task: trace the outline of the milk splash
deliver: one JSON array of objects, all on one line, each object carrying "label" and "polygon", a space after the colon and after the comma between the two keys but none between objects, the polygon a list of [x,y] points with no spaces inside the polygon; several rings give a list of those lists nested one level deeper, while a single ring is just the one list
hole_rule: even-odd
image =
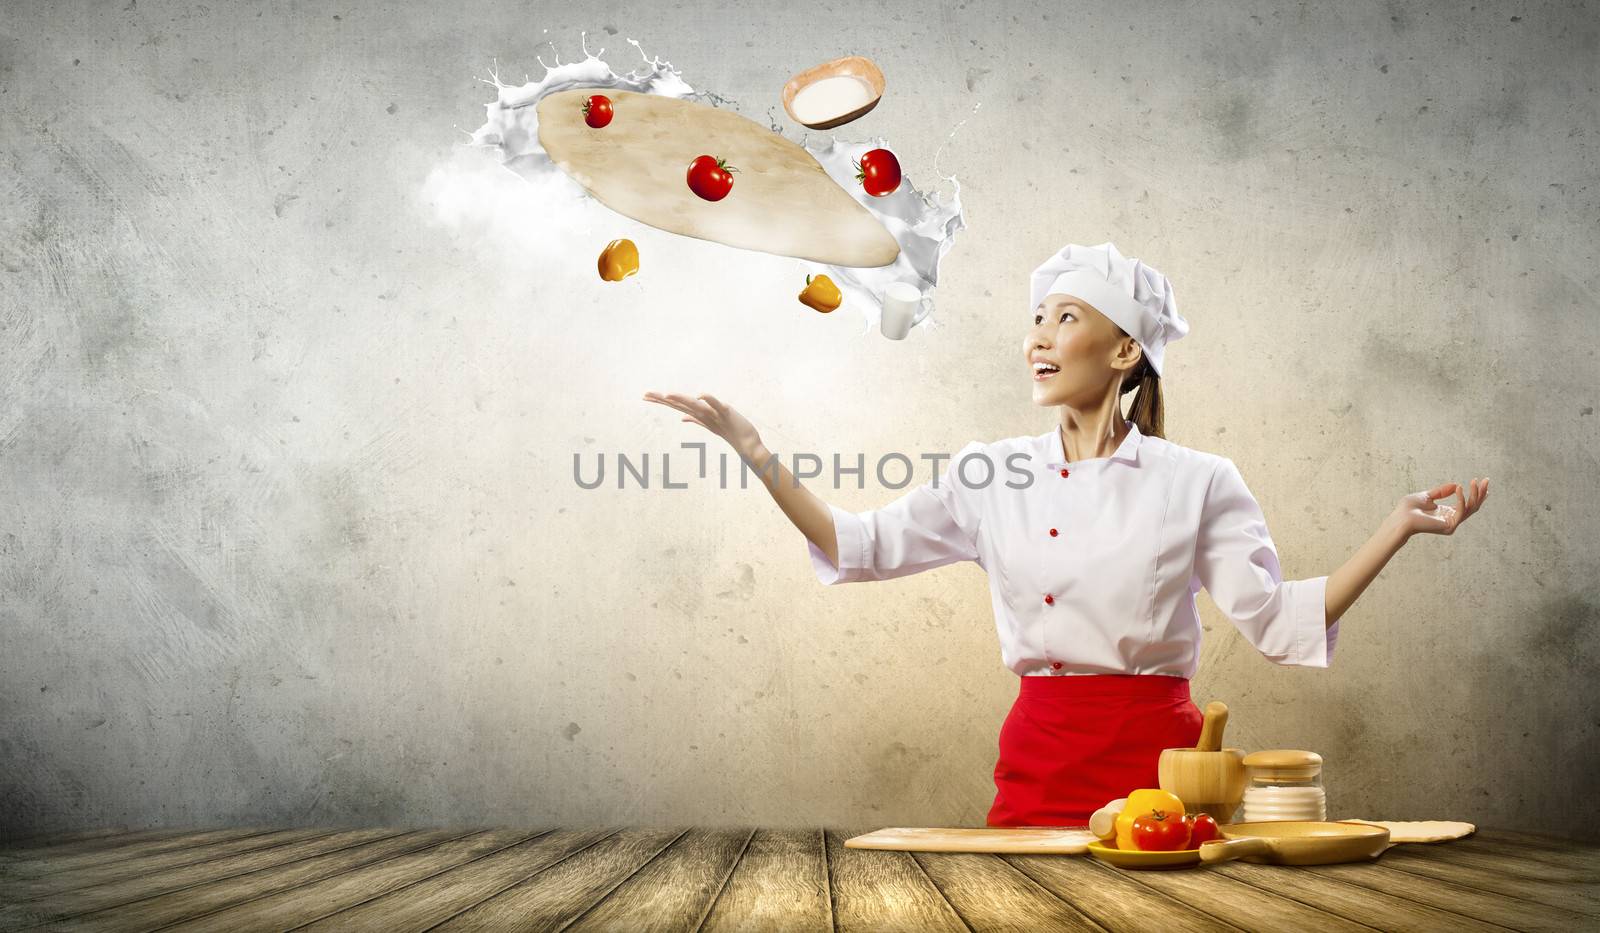
[{"label": "milk splash", "polygon": [[[485,106],[487,119],[471,136],[471,146],[495,150],[502,166],[533,184],[548,209],[539,213],[552,220],[573,213],[567,206],[574,198],[588,200],[608,211],[554,163],[539,143],[536,104],[545,95],[572,88],[615,89],[692,100],[714,106],[731,102],[711,91],[695,91],[668,61],[645,54],[638,40],[626,40],[639,51],[644,66],[619,76],[598,54],[589,52],[583,33],[583,61],[547,65],[543,78],[516,86],[502,83],[497,71],[490,73],[498,98]],[[856,178],[855,162],[868,150],[887,146],[883,137],[870,142],[846,142],[830,135],[826,143],[813,143],[808,134],[801,143],[837,184],[877,218],[895,239],[902,250],[894,263],[880,267],[846,267],[803,261],[807,272],[827,274],[841,289],[848,305],[861,311],[865,320],[864,334],[877,328],[881,317],[883,288],[896,280],[911,283],[926,293],[937,286],[939,263],[953,244],[954,235],[965,227],[960,204],[960,187],[954,176],[940,176],[955,187],[949,202],[942,202],[933,191],[919,192],[906,174],[895,193],[882,197],[868,196]],[[918,327],[937,328],[937,307]],[[448,181],[430,178],[430,184],[445,185]],[[775,122],[770,129],[783,132]]]}]

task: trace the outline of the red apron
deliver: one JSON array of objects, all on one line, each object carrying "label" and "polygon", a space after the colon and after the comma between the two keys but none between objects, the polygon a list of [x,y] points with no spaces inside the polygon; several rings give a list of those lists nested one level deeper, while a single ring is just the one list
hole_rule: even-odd
[{"label": "red apron", "polygon": [[1196,746],[1204,717],[1191,699],[1188,679],[1169,675],[1023,675],[1018,696],[1000,730],[998,759],[994,772],[997,794],[986,821],[991,826],[1086,826],[1093,811],[1137,788],[1158,788],[1158,762],[1161,749]]}]

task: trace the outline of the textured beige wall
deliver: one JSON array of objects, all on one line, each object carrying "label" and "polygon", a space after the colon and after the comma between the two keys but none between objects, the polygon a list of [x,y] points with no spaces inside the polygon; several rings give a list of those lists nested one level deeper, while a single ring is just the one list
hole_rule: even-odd
[{"label": "textured beige wall", "polygon": [[[0,831],[236,821],[981,825],[991,799],[997,731],[1018,685],[1001,665],[983,571],[968,563],[890,582],[824,588],[811,576],[804,541],[760,489],[580,490],[572,480],[573,453],[664,452],[708,435],[638,398],[645,389],[714,393],[750,415],[775,451],[920,453],[1050,428],[1018,359],[1028,270],[1066,242],[1112,242],[1169,275],[1193,332],[1168,352],[1169,437],[1235,459],[1263,506],[1290,577],[1332,573],[1402,495],[1438,482],[1492,476],[1495,496],[1457,536],[1413,539],[1346,616],[1332,669],[1274,667],[1202,599],[1208,634],[1194,694],[1230,704],[1232,744],[1321,751],[1334,815],[1387,819],[1452,818],[1567,832],[1574,787],[1591,787],[1597,768],[1596,400],[1597,16],[1574,6],[1166,4],[742,4],[737,13],[557,4],[14,3],[0,26],[0,794]],[[936,327],[898,344],[862,334],[858,314],[817,315],[796,304],[797,263],[694,241],[653,238],[638,279],[602,288],[587,245],[622,233],[582,230],[567,263],[528,224],[508,175],[498,207],[444,225],[419,191],[482,117],[492,59],[507,80],[577,52],[580,28],[627,64],[630,35],[756,120],[766,120],[789,73],[846,51],[873,55],[890,77],[885,103],[846,134],[886,136],[920,188],[939,142],[981,102],[939,161],[961,179],[968,224],[943,267]],[[813,487],[829,501],[863,510],[899,495],[870,481],[866,489]]]}]

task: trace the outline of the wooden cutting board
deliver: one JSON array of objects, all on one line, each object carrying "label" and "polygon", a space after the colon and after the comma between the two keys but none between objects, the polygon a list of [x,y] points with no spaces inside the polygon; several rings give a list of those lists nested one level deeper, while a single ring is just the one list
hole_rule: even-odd
[{"label": "wooden cutting board", "polygon": [[909,851],[1032,854],[1086,854],[1088,843],[1096,838],[1088,829],[1042,828],[958,828],[897,827],[881,829],[845,840],[844,847]]},{"label": "wooden cutting board", "polygon": [[[738,247],[847,267],[879,267],[896,261],[900,251],[897,241],[878,219],[835,182],[807,150],[774,131],[734,112],[683,99],[601,88],[614,102],[614,118],[605,128],[588,128],[580,108],[596,88],[573,88],[546,95],[537,102],[539,141],[553,162],[609,208],[662,230]],[[732,191],[718,202],[702,200],[686,185],[687,166],[702,153],[724,159],[735,168]]]}]

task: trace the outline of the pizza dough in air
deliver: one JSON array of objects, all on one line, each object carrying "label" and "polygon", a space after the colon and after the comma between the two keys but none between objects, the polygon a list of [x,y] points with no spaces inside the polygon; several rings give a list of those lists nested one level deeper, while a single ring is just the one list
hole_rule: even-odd
[{"label": "pizza dough in air", "polygon": [[[613,100],[614,118],[605,128],[590,128],[583,119],[582,104],[595,88],[574,88],[545,95],[537,104],[539,140],[553,162],[607,206],[631,218],[663,230],[738,247],[847,267],[878,267],[894,262],[900,253],[897,241],[877,218],[837,184],[804,148],[766,127],[729,111],[682,99],[610,89],[604,93]],[[685,182],[689,163],[702,153],[723,159],[735,169],[732,192],[718,202],[705,201],[693,193]]]},{"label": "pizza dough in air", "polygon": [[1390,832],[1391,843],[1416,842],[1433,842],[1449,840],[1463,837],[1475,831],[1474,824],[1457,821],[1379,821],[1356,819],[1349,819],[1344,822],[1357,822],[1386,827]]}]

